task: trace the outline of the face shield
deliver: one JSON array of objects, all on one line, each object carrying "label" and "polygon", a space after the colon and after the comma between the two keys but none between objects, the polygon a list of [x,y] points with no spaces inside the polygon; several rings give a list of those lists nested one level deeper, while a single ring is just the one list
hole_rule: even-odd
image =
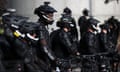
[{"label": "face shield", "polygon": [[57,12],[53,7],[49,6],[50,2],[44,2],[44,5],[40,5],[39,7],[35,9],[34,13],[39,16],[39,21],[41,21],[45,23],[46,25],[51,24],[52,24],[54,20],[53,17],[55,12]]},{"label": "face shield", "polygon": [[48,13],[42,16],[48,21],[49,22],[50,22],[54,21],[53,16],[54,18],[54,14],[52,13]]}]

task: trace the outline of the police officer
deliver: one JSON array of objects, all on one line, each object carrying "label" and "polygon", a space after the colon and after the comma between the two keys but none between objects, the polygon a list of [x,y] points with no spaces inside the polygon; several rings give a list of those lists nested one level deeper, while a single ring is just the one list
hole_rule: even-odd
[{"label": "police officer", "polygon": [[83,37],[81,38],[80,43],[80,48],[79,46],[80,50],[78,51],[81,51],[81,55],[82,53],[85,54],[94,54],[99,52],[99,38],[98,31],[96,27],[99,22],[98,20],[93,18],[94,17],[92,17],[88,19],[88,23],[89,25],[87,31]]},{"label": "police officer", "polygon": [[[24,35],[20,30],[21,26],[24,22],[26,22],[26,17],[19,16],[15,15],[10,15],[12,14],[8,15],[4,15],[3,18],[3,22],[5,25],[5,36],[10,45],[9,51],[11,52],[8,54],[7,53],[8,57],[10,53],[10,57],[6,59],[8,60],[6,61],[14,61],[15,63],[15,67],[12,63],[11,66],[13,66],[11,70],[13,71],[11,72],[23,72],[24,65],[22,64],[25,64],[30,71],[27,72],[29,72],[31,71],[32,72],[34,71],[39,72],[41,71],[35,71],[37,70],[39,70],[34,67],[35,66],[32,60],[33,60],[35,59],[33,55],[34,55],[32,50],[30,49],[32,49],[30,45],[29,47],[29,44],[24,37],[25,37],[25,33]],[[9,71],[8,67],[7,70]],[[24,23],[26,24],[28,23]],[[7,66],[9,66],[8,64]]]},{"label": "police officer", "polygon": [[112,16],[112,17],[108,19],[108,23],[109,27],[108,34],[109,36],[108,37],[110,41],[109,44],[111,45],[111,49],[115,49],[114,50],[116,49],[117,42],[119,31],[119,24],[118,20],[113,17],[115,16]]},{"label": "police officer", "polygon": [[[96,28],[95,28],[99,22],[98,20],[91,17],[92,18],[88,19],[88,23],[89,25],[87,31],[81,39],[80,41],[80,45],[79,50],[81,54],[82,56],[83,54],[82,65],[81,72],[99,72],[99,71],[98,67],[99,69],[97,61],[94,55],[100,52],[99,45],[100,47],[99,42],[99,36]],[[88,55],[86,56],[84,58],[84,55]]]},{"label": "police officer", "polygon": [[[38,62],[35,50],[36,46],[36,44],[37,44],[39,40],[37,31],[39,31],[39,23],[29,22],[27,22],[27,18],[26,17],[18,16],[11,14],[9,15],[7,15],[3,16],[3,22],[5,23],[6,27],[5,31],[5,35],[10,44],[12,49],[11,48],[12,53],[14,52],[16,53],[12,55],[14,55],[14,59],[22,60],[24,62],[25,66],[25,72],[47,72],[49,71],[47,66],[45,66],[46,68],[47,69],[43,69],[42,66],[44,66],[43,64],[45,63],[41,62],[40,62],[40,58],[39,61],[39,62]],[[18,68],[22,68],[24,67],[20,64],[16,64],[20,67]],[[39,63],[40,64],[37,64],[35,63]],[[21,69],[20,70],[21,72]]]},{"label": "police officer", "polygon": [[80,30],[81,38],[83,36],[85,32],[87,32],[88,25],[87,21],[89,17],[89,10],[88,9],[84,9],[82,13],[84,15],[82,16],[78,19],[78,23]]},{"label": "police officer", "polygon": [[[72,17],[72,11],[67,7],[65,8],[64,8],[62,16],[60,19],[65,18],[63,17],[70,18],[68,19],[72,21],[69,21],[73,23],[73,26],[71,26],[71,34],[76,41],[78,40],[78,32],[77,31],[75,19]],[[58,23],[58,28],[59,26],[59,25]],[[59,23],[59,21],[57,22]]]},{"label": "police officer", "polygon": [[117,57],[118,53],[118,51],[116,47],[119,34],[119,21],[113,16],[109,18],[108,21],[108,27],[109,25],[108,33],[108,37],[109,43],[108,41],[109,47],[110,57],[112,58],[111,62],[112,68],[113,71],[117,71],[117,68],[116,70],[118,63],[117,63],[119,59],[119,57]]},{"label": "police officer", "polygon": [[[71,29],[72,23],[69,19],[70,18],[64,18],[66,17],[62,18],[60,22],[58,23],[60,23],[59,27],[60,29],[53,31],[50,36],[51,37],[52,49],[56,57],[60,59],[66,59],[70,57],[72,55],[79,55],[79,52],[77,51],[77,47],[76,43],[71,36],[71,31],[70,33]],[[63,67],[68,68],[69,68],[69,64],[66,63],[66,65],[65,63]]]},{"label": "police officer", "polygon": [[[48,72],[47,68],[48,69],[46,65],[46,70],[41,66],[44,66],[45,64],[43,62],[42,63],[40,59],[38,59],[36,52],[37,45],[39,40],[39,36],[37,32],[38,30],[39,32],[38,28],[39,30],[38,26],[39,28],[39,23],[30,22],[26,22],[26,23],[22,25],[21,30],[20,28],[21,33],[24,33],[25,35],[24,40],[23,38],[23,42],[16,41],[17,44],[17,42],[20,43],[16,46],[19,46],[23,43],[27,45],[25,46],[24,45],[21,49],[21,50],[18,50],[17,48],[17,50],[20,54],[21,55],[24,57],[25,57],[25,62],[27,69],[26,67],[27,71],[28,72]],[[27,55],[24,55],[24,53],[19,52],[23,49],[22,48],[23,48],[26,47],[27,48],[23,50],[27,52],[25,53]]]},{"label": "police officer", "polygon": [[26,22],[24,26],[23,24],[21,28],[22,28],[24,29],[16,30],[15,30],[13,34],[14,34],[15,37],[14,42],[14,47],[18,49],[15,49],[15,51],[16,51],[19,58],[24,61],[25,65],[25,71],[28,72],[35,72],[33,71],[38,72],[42,72],[38,65],[34,63],[36,62],[36,58],[37,57],[35,53],[35,48],[33,47],[36,42],[37,44],[38,38],[36,38],[36,32],[35,31],[37,30],[35,30],[38,26],[34,23],[28,23]]},{"label": "police officer", "polygon": [[38,41],[39,46],[38,47],[40,48],[37,48],[37,53],[39,54],[37,54],[39,58],[41,58],[44,62],[45,60],[46,65],[49,66],[50,66],[50,61],[54,61],[57,59],[53,56],[52,52],[50,48],[50,42],[49,33],[47,29],[46,30],[46,26],[48,26],[48,25],[53,23],[54,19],[53,21],[54,12],[56,12],[56,11],[53,7],[49,6],[49,3],[51,2],[44,2],[44,5],[40,5],[39,7],[35,9],[34,14],[36,14],[39,18],[38,22],[39,24],[39,32],[38,30],[39,38],[39,43]]}]

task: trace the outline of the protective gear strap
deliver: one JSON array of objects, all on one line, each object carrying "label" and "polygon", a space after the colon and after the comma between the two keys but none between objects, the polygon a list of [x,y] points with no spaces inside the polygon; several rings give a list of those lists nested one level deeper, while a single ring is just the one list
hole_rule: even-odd
[{"label": "protective gear strap", "polygon": [[44,15],[42,15],[43,17],[49,21],[53,21],[53,19],[51,19]]}]

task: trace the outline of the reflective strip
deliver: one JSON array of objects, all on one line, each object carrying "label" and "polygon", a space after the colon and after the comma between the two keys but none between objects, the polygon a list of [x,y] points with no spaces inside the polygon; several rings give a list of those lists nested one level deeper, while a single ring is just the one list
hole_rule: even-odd
[{"label": "reflective strip", "polygon": [[2,16],[10,15],[10,13],[4,13]]},{"label": "reflective strip", "polygon": [[18,37],[20,36],[21,35],[16,32],[12,33],[17,37]]},{"label": "reflective strip", "polygon": [[55,60],[55,59],[48,50],[46,46],[44,46],[44,50],[46,54],[50,57],[51,60]]},{"label": "reflective strip", "polygon": [[27,32],[27,37],[33,40],[38,41],[39,39],[40,38],[35,38],[28,33]]},{"label": "reflective strip", "polygon": [[18,29],[19,27],[19,26],[12,24],[11,26]]},{"label": "reflective strip", "polygon": [[20,32],[18,31],[20,30],[16,30],[14,33],[15,36],[18,37],[20,36],[24,38],[25,36],[25,34],[23,34]]}]

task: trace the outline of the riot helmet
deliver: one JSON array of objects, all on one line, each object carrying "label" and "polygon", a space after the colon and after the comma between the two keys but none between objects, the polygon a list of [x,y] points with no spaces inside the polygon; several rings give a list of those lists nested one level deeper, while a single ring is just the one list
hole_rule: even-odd
[{"label": "riot helmet", "polygon": [[58,27],[62,28],[67,27],[65,28],[70,28],[74,27],[74,23],[73,25],[71,18],[67,17],[62,17],[58,23],[57,24]]},{"label": "riot helmet", "polygon": [[91,16],[88,20],[89,28],[90,26],[93,30],[97,30],[98,23],[100,23],[100,21],[92,17]]},{"label": "riot helmet", "polygon": [[38,39],[38,34],[37,33],[39,28],[37,27],[39,27],[39,23],[29,22],[25,22],[22,26],[20,30],[22,33],[26,34],[26,38],[30,40],[35,40],[36,42],[39,38]]},{"label": "riot helmet", "polygon": [[109,28],[108,24],[106,23],[101,25],[100,24],[101,29],[105,29],[108,30]]},{"label": "riot helmet", "polygon": [[54,20],[53,19],[53,13],[56,12],[57,12],[53,7],[49,6],[50,2],[44,2],[44,5],[40,5],[39,7],[35,9],[34,14],[37,14],[35,15],[39,16],[40,20],[45,22],[47,24],[52,24]]},{"label": "riot helmet", "polygon": [[92,17],[91,16],[88,20],[89,24],[95,25],[95,26],[101,21],[99,21],[96,19]]}]

